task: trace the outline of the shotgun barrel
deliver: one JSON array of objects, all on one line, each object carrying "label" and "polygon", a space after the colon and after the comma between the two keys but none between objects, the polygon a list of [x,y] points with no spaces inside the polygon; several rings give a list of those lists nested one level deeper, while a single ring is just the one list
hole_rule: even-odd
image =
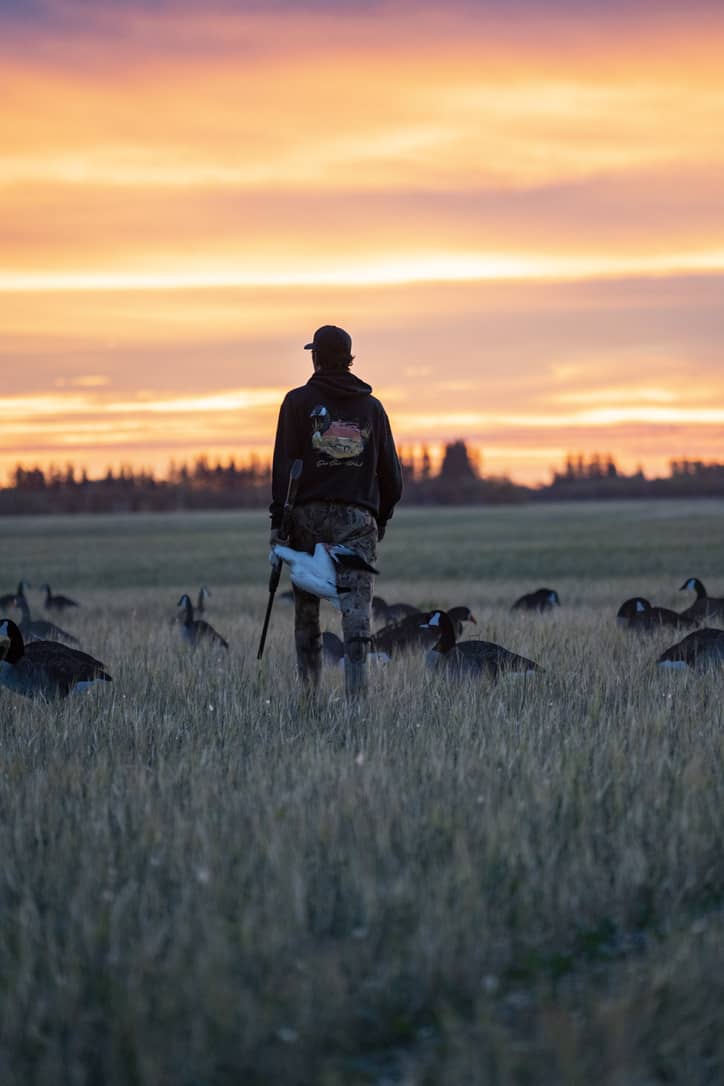
[{"label": "shotgun barrel", "polygon": [[[284,505],[280,535],[280,541],[289,539],[291,528],[291,516],[297,493],[303,465],[302,459],[295,459],[291,466],[286,497]],[[262,660],[275,594],[279,584],[281,573],[282,561],[275,555],[272,565],[268,588],[269,596],[256,660]]]}]

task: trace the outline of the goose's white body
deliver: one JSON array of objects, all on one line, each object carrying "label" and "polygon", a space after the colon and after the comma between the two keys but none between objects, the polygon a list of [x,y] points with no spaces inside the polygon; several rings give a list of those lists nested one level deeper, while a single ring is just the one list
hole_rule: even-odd
[{"label": "goose's white body", "polygon": [[345,568],[374,570],[355,551],[341,544],[329,544],[318,542],[312,554],[279,544],[273,545],[270,557],[272,563],[275,556],[288,564],[292,583],[301,590],[326,600],[341,610],[340,591],[337,584],[337,567]]}]

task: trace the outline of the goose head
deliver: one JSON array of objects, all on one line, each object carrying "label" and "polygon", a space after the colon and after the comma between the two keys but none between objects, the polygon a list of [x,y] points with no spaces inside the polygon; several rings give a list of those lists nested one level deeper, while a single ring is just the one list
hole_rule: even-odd
[{"label": "goose head", "polygon": [[634,597],[625,601],[618,610],[616,618],[619,624],[627,625],[629,621],[639,615],[643,615],[651,610],[651,605],[649,601],[641,597]]},{"label": "goose head", "polygon": [[706,597],[706,590],[702,582],[697,578],[688,578],[682,585],[679,590],[695,591],[698,597]]},{"label": "goose head", "polygon": [[316,433],[323,433],[328,429],[331,424],[331,418],[328,409],[323,405],[315,405],[310,413],[309,417],[313,420],[314,429]]},{"label": "goose head", "polygon": [[24,642],[19,628],[11,619],[3,618],[0,622],[0,660],[8,664],[14,664],[24,655]]}]

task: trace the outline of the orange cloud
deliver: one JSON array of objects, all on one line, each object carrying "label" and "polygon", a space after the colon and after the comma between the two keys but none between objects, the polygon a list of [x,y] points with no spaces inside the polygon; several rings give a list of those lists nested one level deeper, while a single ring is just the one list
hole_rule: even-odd
[{"label": "orange cloud", "polygon": [[332,319],[353,331],[359,371],[381,388],[401,440],[437,442],[463,435],[483,446],[487,463],[529,478],[572,446],[597,446],[657,465],[671,455],[721,448],[724,241],[722,12],[698,20],[694,9],[631,13],[588,5],[522,5],[523,19],[485,5],[272,6],[250,12],[237,5],[77,5],[49,2],[46,18],[6,24],[0,42],[5,87],[0,108],[0,361],[4,375],[0,467],[19,457],[71,456],[101,465],[111,454],[160,463],[172,453],[268,446],[280,394],[307,374],[300,348],[317,325]]}]

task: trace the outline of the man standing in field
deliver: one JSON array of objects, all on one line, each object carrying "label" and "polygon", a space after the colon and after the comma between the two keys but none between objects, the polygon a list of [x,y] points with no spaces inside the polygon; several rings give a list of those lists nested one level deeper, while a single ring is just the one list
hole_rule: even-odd
[{"label": "man standing in field", "polygon": [[[305,350],[310,350],[314,372],[306,384],[287,393],[280,410],[273,458],[271,520],[271,544],[277,543],[290,466],[297,457],[304,463],[292,519],[291,546],[311,552],[317,542],[344,543],[358,552],[372,566],[376,561],[376,548],[402,492],[401,471],[387,415],[381,403],[371,395],[371,386],[349,373],[353,359],[351,338],[346,331],[330,324],[319,328]],[[355,700],[366,693],[373,574],[363,571],[339,571],[338,585],[349,590],[340,594],[345,657],[345,689],[348,700]],[[295,639],[299,675],[304,685],[316,691],[321,675],[320,599],[294,587]]]}]

